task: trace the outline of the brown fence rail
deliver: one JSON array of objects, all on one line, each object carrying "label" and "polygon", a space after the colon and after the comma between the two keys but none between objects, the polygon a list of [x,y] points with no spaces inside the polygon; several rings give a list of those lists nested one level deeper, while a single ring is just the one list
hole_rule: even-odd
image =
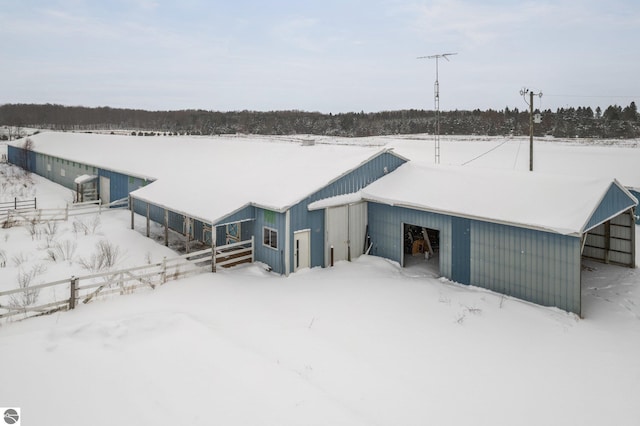
[{"label": "brown fence rail", "polygon": [[18,226],[33,223],[39,223],[53,221],[67,221],[69,217],[92,214],[101,214],[102,210],[106,208],[122,208],[127,207],[127,199],[119,200],[109,204],[102,204],[100,200],[91,201],[79,203],[69,203],[63,208],[35,209],[35,198],[33,202],[34,209],[21,208],[17,209],[13,209],[13,203],[11,203],[11,208],[6,209],[0,216],[5,216],[4,227]]},{"label": "brown fence rail", "polygon": [[8,211],[16,211],[18,212],[32,210],[37,210],[37,199],[34,197],[33,199],[25,200],[19,200],[15,197],[13,201],[0,202],[0,216],[6,215]]},{"label": "brown fence rail", "polygon": [[[0,291],[0,320],[20,315],[19,319],[44,315],[63,310],[74,309],[79,302],[88,303],[97,298],[118,294],[130,294],[140,289],[153,289],[171,280],[176,280],[205,272],[215,271],[216,266],[228,267],[253,261],[254,239],[207,249],[169,259],[165,258],[160,262],[125,269],[69,278],[57,281],[4,291]],[[28,299],[28,295],[39,295],[44,289],[46,302],[40,305],[19,303]],[[64,294],[63,299],[53,300],[56,294]]]}]

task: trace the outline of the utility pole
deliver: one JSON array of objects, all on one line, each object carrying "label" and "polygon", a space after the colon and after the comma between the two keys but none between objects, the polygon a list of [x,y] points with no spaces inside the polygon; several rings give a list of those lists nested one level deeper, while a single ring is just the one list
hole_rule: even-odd
[{"label": "utility pole", "polygon": [[[534,122],[533,111],[533,99],[534,95],[537,96],[542,97],[542,92],[534,93],[535,91],[524,88],[519,92],[524,98],[527,93],[529,94],[529,100],[528,105],[529,103],[530,116],[529,127],[530,133],[529,166],[529,170],[533,172],[533,126]],[[525,100],[526,103],[526,97]]]},{"label": "utility pole", "polygon": [[435,152],[435,163],[439,165],[440,159],[440,106],[438,66],[438,61],[441,57],[449,61],[448,56],[455,55],[458,53],[444,53],[434,55],[417,57],[417,59],[435,59],[436,67],[436,77],[434,85],[434,102],[436,118],[435,134],[434,138]]}]

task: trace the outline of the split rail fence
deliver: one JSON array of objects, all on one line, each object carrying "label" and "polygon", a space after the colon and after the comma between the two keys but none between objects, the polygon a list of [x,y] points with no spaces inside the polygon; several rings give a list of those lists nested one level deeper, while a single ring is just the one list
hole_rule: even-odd
[{"label": "split rail fence", "polygon": [[[128,199],[124,199],[115,201],[109,204],[101,204],[100,200],[91,201],[79,203],[69,203],[63,208],[41,209],[36,209],[36,198],[32,200],[20,201],[5,203],[0,203],[0,214],[5,217],[5,227],[11,226],[22,225],[29,223],[37,223],[51,221],[66,221],[69,217],[82,215],[95,214],[100,214],[104,208],[119,207],[127,207]],[[12,206],[6,207],[3,206],[9,204]]]},{"label": "split rail fence", "polygon": [[[165,258],[160,262],[114,271],[103,272],[46,283],[8,290],[0,291],[0,320],[20,315],[19,319],[44,315],[59,311],[74,309],[79,302],[88,303],[94,299],[117,294],[130,294],[140,289],[153,289],[167,282],[206,272],[215,272],[217,267],[229,267],[254,261],[254,239],[252,239],[236,243],[203,250],[169,259]],[[32,304],[26,305],[23,301],[43,299],[47,302],[39,305]]]},{"label": "split rail fence", "polygon": [[36,198],[25,200],[19,200],[15,197],[13,201],[0,202],[0,216],[5,216],[11,211],[15,212],[19,212],[37,209],[37,200]]}]

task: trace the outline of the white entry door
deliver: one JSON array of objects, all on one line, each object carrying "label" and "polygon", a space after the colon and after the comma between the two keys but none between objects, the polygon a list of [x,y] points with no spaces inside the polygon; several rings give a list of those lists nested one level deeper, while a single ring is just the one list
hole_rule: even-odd
[{"label": "white entry door", "polygon": [[110,203],[110,180],[108,177],[100,176],[100,182],[99,187],[100,185],[99,191],[100,189],[100,197],[102,204],[106,204]]},{"label": "white entry door", "polygon": [[306,268],[310,268],[310,230],[303,230],[294,232],[294,272],[300,269]]}]

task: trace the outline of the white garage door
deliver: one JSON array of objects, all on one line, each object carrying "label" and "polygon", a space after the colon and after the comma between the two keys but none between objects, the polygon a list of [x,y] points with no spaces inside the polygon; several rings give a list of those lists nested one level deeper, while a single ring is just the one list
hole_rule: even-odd
[{"label": "white garage door", "polygon": [[100,189],[100,197],[102,204],[106,204],[110,203],[110,180],[108,177],[100,176],[99,191]]},{"label": "white garage door", "polygon": [[326,208],[326,233],[327,237],[325,247],[325,265],[330,267],[331,261],[331,247],[333,247],[333,255],[334,263],[339,261],[353,259],[359,257],[363,252],[367,221],[367,206],[365,202],[352,205]]}]

